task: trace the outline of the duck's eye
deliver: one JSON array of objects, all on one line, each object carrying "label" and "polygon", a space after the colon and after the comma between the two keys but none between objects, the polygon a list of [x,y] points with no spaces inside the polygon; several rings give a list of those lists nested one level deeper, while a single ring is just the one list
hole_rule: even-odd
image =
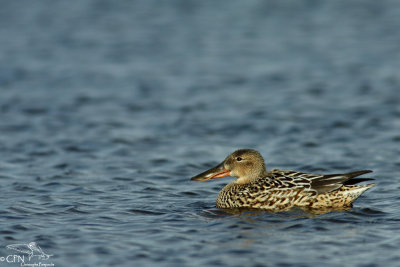
[{"label": "duck's eye", "polygon": [[236,160],[238,161],[242,161],[242,158],[241,157],[237,157]]}]

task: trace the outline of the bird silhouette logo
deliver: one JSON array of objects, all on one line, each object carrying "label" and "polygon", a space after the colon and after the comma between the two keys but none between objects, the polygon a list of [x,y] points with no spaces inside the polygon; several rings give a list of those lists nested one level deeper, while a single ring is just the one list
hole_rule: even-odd
[{"label": "bird silhouette logo", "polygon": [[6,247],[9,249],[15,250],[22,253],[27,254],[28,254],[29,258],[29,262],[30,261],[32,257],[38,257],[39,260],[45,260],[49,259],[52,255],[47,254],[43,252],[43,251],[40,247],[36,242],[31,242],[27,244],[17,244],[7,245]]}]

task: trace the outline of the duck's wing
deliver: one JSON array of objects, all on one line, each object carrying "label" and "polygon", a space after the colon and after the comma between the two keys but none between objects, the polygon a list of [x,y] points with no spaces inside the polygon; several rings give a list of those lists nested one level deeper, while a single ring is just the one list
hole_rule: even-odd
[{"label": "duck's wing", "polygon": [[287,188],[302,188],[307,191],[314,191],[319,194],[330,192],[338,189],[346,184],[353,184],[364,181],[371,180],[367,178],[363,179],[352,179],[355,177],[359,176],[363,174],[373,172],[370,170],[364,170],[341,174],[330,174],[326,175],[320,174],[314,174],[302,172],[275,169],[270,172],[268,176],[277,182],[278,187]]},{"label": "duck's wing", "polygon": [[258,208],[270,210],[283,210],[292,207],[294,202],[302,199],[306,199],[317,195],[317,191],[311,188],[311,179],[303,177],[299,177],[300,174],[303,175],[304,173],[297,173],[297,177],[292,177],[292,171],[272,170],[267,175],[241,187],[239,192],[237,193],[235,201],[239,206],[244,207]]},{"label": "duck's wing", "polygon": [[[319,194],[330,192],[338,189],[344,185],[350,180],[355,177],[372,171],[367,170],[341,174],[331,174],[327,175],[313,174],[295,171],[279,170],[272,170],[266,174],[266,176],[258,179],[252,183],[242,186],[236,197],[235,201],[243,207],[248,207],[275,210],[281,210],[292,207],[294,203],[301,204],[306,204],[307,201],[314,198]],[[366,179],[357,179],[361,181]]]},{"label": "duck's wing", "polygon": [[267,173],[265,177],[262,177],[242,187],[238,193],[238,197],[242,199],[246,199],[250,202],[261,202],[268,201],[271,197],[273,198],[288,197],[294,193],[298,193],[303,191],[303,194],[317,195],[317,191],[311,188],[311,176],[305,177],[306,173],[302,173],[293,171],[288,171],[275,169]]}]

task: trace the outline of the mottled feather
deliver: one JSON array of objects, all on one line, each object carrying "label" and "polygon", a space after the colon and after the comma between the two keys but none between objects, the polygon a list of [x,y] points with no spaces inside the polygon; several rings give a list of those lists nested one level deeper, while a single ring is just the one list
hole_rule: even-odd
[{"label": "mottled feather", "polygon": [[[342,185],[348,180],[358,175],[371,172],[368,170],[343,174],[338,174],[324,175],[284,170],[274,169],[265,176],[245,185],[241,185],[229,184],[222,190],[217,199],[217,207],[222,208],[238,208],[242,207],[255,208],[259,208],[271,210],[285,210],[295,206],[300,207],[308,207],[310,208],[319,206],[330,207],[338,207],[350,205],[360,194],[352,195],[346,194],[347,191],[362,189],[368,189],[374,185],[358,185],[352,186]],[[337,197],[342,197],[344,201],[337,201]],[[315,200],[319,200],[318,204]]]},{"label": "mottled feather", "polygon": [[294,171],[274,169],[267,173],[263,157],[256,151],[249,149],[241,149],[231,154],[219,165],[192,178],[192,180],[205,180],[219,178],[230,175],[238,178],[233,182],[226,185],[218,195],[216,204],[218,208],[256,208],[277,211],[287,210],[293,207],[298,207],[307,209],[338,208],[348,207],[365,191],[374,186],[374,184],[362,185],[356,185],[359,182],[371,179],[354,179],[353,178],[372,171],[364,170],[341,174],[316,174]]}]

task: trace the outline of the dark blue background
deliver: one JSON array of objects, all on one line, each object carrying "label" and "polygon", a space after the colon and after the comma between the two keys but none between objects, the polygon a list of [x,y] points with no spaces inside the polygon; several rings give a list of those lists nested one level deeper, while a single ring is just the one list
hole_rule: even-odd
[{"label": "dark blue background", "polygon": [[[36,241],[46,253],[54,255],[48,260],[58,266],[289,266],[396,266],[400,259],[399,195],[400,141],[400,4],[397,0],[337,1],[264,1],[258,0],[238,1],[100,1],[90,0],[68,1],[19,1],[0,1],[0,257],[13,253],[6,245]],[[268,167],[317,172],[344,172],[369,168],[378,185],[360,198],[352,210],[315,216],[293,212],[273,214],[267,213],[228,215],[214,208],[217,193],[230,179],[201,183],[189,182],[190,177],[221,161],[234,150],[243,147],[255,148],[264,155]]]}]

